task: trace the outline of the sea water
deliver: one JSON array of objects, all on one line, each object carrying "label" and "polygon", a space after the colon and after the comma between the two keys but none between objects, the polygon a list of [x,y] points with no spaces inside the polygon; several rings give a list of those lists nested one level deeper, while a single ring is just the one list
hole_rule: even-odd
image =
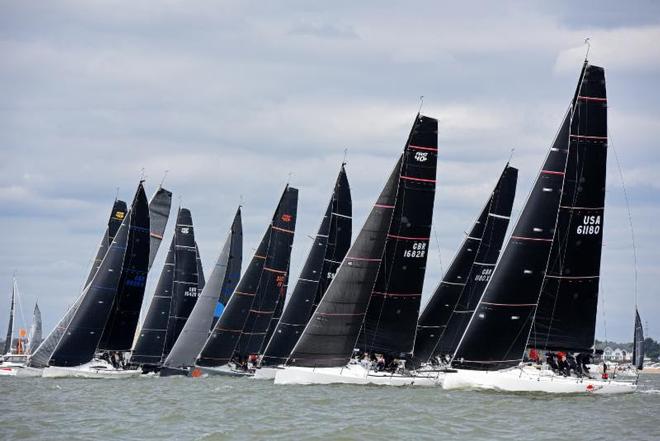
[{"label": "sea water", "polygon": [[170,377],[166,378],[149,377],[122,380],[0,378],[0,440],[38,439],[49,440],[224,440],[241,439],[296,440],[398,440],[421,439],[474,440],[660,440],[660,375],[641,374],[639,391],[633,394],[612,396],[578,395],[566,396],[468,391],[444,391],[439,388],[429,388],[341,385],[319,386],[276,386],[270,381],[225,377],[195,378]]}]

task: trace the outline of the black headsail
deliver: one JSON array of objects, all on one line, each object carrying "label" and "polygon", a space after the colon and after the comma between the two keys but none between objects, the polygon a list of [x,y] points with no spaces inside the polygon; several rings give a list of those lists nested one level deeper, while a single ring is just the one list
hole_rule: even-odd
[{"label": "black headsail", "polygon": [[371,296],[380,265],[395,205],[397,191],[401,177],[403,159],[410,147],[406,146],[404,153],[400,156],[379,197],[366,220],[364,225],[340,266],[321,301],[312,316],[287,361],[287,365],[309,367],[334,367],[345,366],[350,359],[358,339]]},{"label": "black headsail", "polygon": [[437,155],[437,120],[422,116],[417,116],[410,133],[404,153],[394,210],[381,263],[357,345],[363,352],[380,353],[396,357],[412,353],[421,300],[432,220],[436,181]]},{"label": "black headsail", "polygon": [[426,362],[434,355],[453,353],[482,294],[499,256],[508,226],[515,194],[518,170],[507,164],[487,202],[458,251],[447,271],[426,306],[419,319],[415,343],[414,356],[417,364]]},{"label": "black headsail", "polygon": [[122,270],[126,256],[130,261],[130,254],[126,250],[132,250],[136,244],[136,239],[141,237],[144,219],[140,213],[148,213],[148,204],[141,181],[139,185],[128,215],[124,219],[99,268],[89,285],[85,289],[77,309],[50,358],[50,364],[57,366],[76,366],[91,361],[97,348],[110,313],[122,278]]},{"label": "black headsail", "polygon": [[144,294],[149,266],[150,244],[150,221],[149,206],[145,203],[132,206],[130,214],[131,218],[131,226],[129,234],[128,246],[123,264],[117,293],[114,299],[114,303],[107,321],[98,349],[110,351],[130,351],[132,347]]},{"label": "black headsail", "polygon": [[459,344],[454,355],[452,366],[467,369],[495,370],[515,366],[521,361],[527,344],[546,271],[554,238],[565,175],[570,168],[568,164],[569,152],[575,145],[575,136],[591,136],[579,118],[574,118],[583,78],[581,74],[574,98],[526,203],[511,237]]},{"label": "black headsail", "polygon": [[172,193],[160,186],[149,203],[150,223],[150,242],[149,269],[152,266],[163,238],[164,233],[169,217],[171,207]]},{"label": "black headsail", "polygon": [[350,191],[343,163],[331,198],[316,236],[293,292],[280,320],[274,330],[273,335],[266,347],[261,363],[263,365],[277,365],[285,362],[299,338],[315,307],[321,299],[340,262],[344,257],[350,245],[352,220],[352,207]]},{"label": "black headsail", "polygon": [[[290,212],[297,204],[297,189],[287,186],[279,202],[272,220],[251,261],[215,325],[196,361],[198,366],[220,366],[226,364],[231,360],[242,333],[256,297],[260,290],[268,288],[276,293],[277,278],[281,276],[281,283],[284,283],[284,274],[272,271],[266,271],[266,267],[278,271],[269,265],[273,260],[273,253],[278,252],[277,264],[286,270],[288,263],[288,257],[282,266],[281,257],[281,246],[270,246],[284,242],[280,234],[280,240],[272,241],[272,237],[276,232],[292,236],[293,231],[289,225],[295,221],[295,212]],[[265,281],[262,288],[262,277]],[[288,240],[284,239],[285,245]]]},{"label": "black headsail", "polygon": [[604,215],[607,153],[607,107],[604,69],[585,64],[581,84],[577,89],[571,128],[569,154],[555,233],[548,266],[541,292],[529,343],[530,347],[579,352],[591,351],[594,343],[597,309]]},{"label": "black headsail", "polygon": [[297,216],[298,190],[289,186],[283,196],[280,205],[282,214],[275,218],[271,228],[272,232],[270,239],[268,252],[256,294],[237,345],[235,351],[237,357],[244,357],[251,354],[258,354],[262,348],[272,317],[276,311],[279,301],[283,303],[285,298],[291,250],[295,231]]},{"label": "black headsail", "polygon": [[636,308],[635,313],[635,326],[634,330],[633,353],[632,363],[638,370],[642,370],[644,361],[645,353],[645,348],[644,335],[642,323],[638,310]]}]

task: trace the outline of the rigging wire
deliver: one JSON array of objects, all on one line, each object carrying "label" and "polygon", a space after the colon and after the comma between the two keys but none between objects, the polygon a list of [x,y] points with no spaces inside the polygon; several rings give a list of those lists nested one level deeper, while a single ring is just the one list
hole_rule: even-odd
[{"label": "rigging wire", "polygon": [[634,268],[634,301],[635,307],[637,310],[638,302],[638,267],[637,250],[634,230],[629,198],[619,157],[612,141],[612,136],[608,129],[608,135],[609,139],[608,146],[611,146],[614,154],[621,182],[627,211],[629,227],[630,229],[632,245]]}]

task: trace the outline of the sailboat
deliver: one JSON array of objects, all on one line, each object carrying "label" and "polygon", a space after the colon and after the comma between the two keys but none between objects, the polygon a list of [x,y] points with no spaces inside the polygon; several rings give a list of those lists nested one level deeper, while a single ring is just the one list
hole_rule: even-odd
[{"label": "sailboat", "polygon": [[131,364],[140,366],[144,373],[159,371],[178,337],[196,303],[199,294],[200,270],[201,266],[198,259],[198,249],[196,244],[191,212],[186,208],[179,208],[173,238],[166,259],[165,264],[130,359]]},{"label": "sailboat", "polygon": [[270,339],[266,341],[265,350],[253,377],[259,379],[273,379],[276,372],[286,361],[312,314],[322,298],[334,275],[350,246],[352,231],[352,205],[350,189],[345,169],[345,164],[342,164],[334,189],[320,226],[298,280],[280,320],[275,325]]},{"label": "sailboat", "polygon": [[636,307],[635,314],[634,339],[633,342],[633,354],[632,363],[636,370],[639,371],[643,370],[644,359],[645,355],[645,350],[644,333],[641,319],[638,311]]},{"label": "sailboat", "polygon": [[[172,197],[172,193],[160,186],[149,203],[150,232],[149,263],[150,269],[155,259],[156,254],[162,240],[163,235],[169,216]],[[31,368],[43,368],[47,366],[56,347],[70,323],[83,297],[84,288],[83,292],[65,314],[53,330],[31,355],[28,364]],[[96,273],[116,234],[127,213],[127,206],[125,201],[115,199],[106,229],[103,235],[95,258],[83,288],[88,286]]]},{"label": "sailboat", "polygon": [[507,245],[453,355],[451,366],[457,371],[446,375],[443,384],[444,389],[468,388],[523,392],[569,393],[622,393],[635,391],[637,384],[594,377],[588,373],[572,376],[560,373],[537,362],[523,363],[527,349],[570,352],[586,356],[593,351],[602,243],[607,147],[607,105],[604,69],[585,62],[572,101]]},{"label": "sailboat", "polygon": [[443,278],[437,287],[418,320],[414,351],[414,365],[418,367],[422,366],[428,370],[441,368],[446,356],[452,354],[488,281],[499,256],[508,226],[515,194],[518,170],[507,163],[494,189],[482,210],[469,231]]},{"label": "sailboat", "polygon": [[164,361],[159,376],[178,375],[187,375],[210,333],[216,308],[222,293],[235,288],[238,282],[238,276],[241,270],[243,238],[241,216],[241,208],[239,207],[235,215],[226,240],[207,283],[203,288],[191,313],[174,345]]},{"label": "sailboat", "polygon": [[213,375],[249,375],[247,367],[248,358],[252,358],[259,353],[264,341],[269,325],[285,286],[297,215],[298,190],[287,185],[278,204],[271,222],[250,263],[235,289],[224,310],[197,357],[192,375],[208,374]]},{"label": "sailboat", "polygon": [[[26,331],[24,328],[19,328],[15,347],[13,347],[15,324],[16,308],[20,301],[16,277],[13,276],[10,305],[10,313],[7,332],[4,346],[3,353],[0,357],[0,376],[13,376],[32,377],[40,375],[40,371],[30,368],[26,365],[28,360],[30,340]],[[40,315],[39,316],[36,325],[41,326]]]},{"label": "sailboat", "polygon": [[[111,315],[119,313],[118,305],[122,307],[120,293],[134,294],[140,296],[144,289],[149,260],[150,215],[142,180],[139,184],[129,212],[124,218],[111,244],[90,282],[84,290],[76,310],[57,344],[47,367],[43,370],[43,377],[121,378],[139,375],[139,371],[125,369],[114,364],[112,360],[101,360],[95,358]],[[132,337],[119,332],[119,335],[128,340]]]},{"label": "sailboat", "polygon": [[352,358],[356,347],[362,351],[402,357],[412,352],[428,247],[436,179],[437,145],[437,120],[425,116],[417,115],[403,151],[358,237],[347,253],[330,285],[306,326],[288,359],[285,368],[276,372],[275,384],[326,384],[335,383],[408,385],[423,381],[433,384],[433,378],[419,378],[413,374],[387,373],[373,370],[370,362],[364,364],[355,362]]}]

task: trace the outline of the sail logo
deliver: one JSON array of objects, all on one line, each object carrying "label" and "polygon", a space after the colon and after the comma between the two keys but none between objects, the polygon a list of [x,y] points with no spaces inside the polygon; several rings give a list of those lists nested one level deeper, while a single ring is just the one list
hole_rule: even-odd
[{"label": "sail logo", "polygon": [[119,220],[123,220],[125,216],[125,212],[119,211],[118,210],[115,214],[115,218]]},{"label": "sail logo", "polygon": [[278,275],[276,278],[276,286],[280,288],[284,286],[285,278],[285,276],[283,275]]},{"label": "sail logo", "polygon": [[198,295],[198,291],[197,287],[190,287],[184,292],[184,296],[191,297],[197,297]]},{"label": "sail logo", "polygon": [[428,152],[416,152],[414,157],[417,162],[423,162],[427,161],[428,157]]},{"label": "sail logo", "polygon": [[288,214],[284,214],[281,216],[281,220],[288,223],[289,221],[290,223],[292,219],[292,215]]},{"label": "sail logo", "polygon": [[180,231],[183,234],[189,234],[189,227],[182,227]]},{"label": "sail logo", "polygon": [[425,257],[427,243],[423,242],[414,242],[412,248],[413,249],[408,249],[403,251],[403,257],[410,258],[421,258]]},{"label": "sail logo", "polygon": [[578,235],[598,235],[601,230],[601,215],[585,215],[583,217],[582,224],[578,226],[576,231]]},{"label": "sail logo", "polygon": [[125,284],[127,286],[140,288],[146,285],[146,277],[143,275],[137,275],[133,278],[131,279],[126,279]]}]

